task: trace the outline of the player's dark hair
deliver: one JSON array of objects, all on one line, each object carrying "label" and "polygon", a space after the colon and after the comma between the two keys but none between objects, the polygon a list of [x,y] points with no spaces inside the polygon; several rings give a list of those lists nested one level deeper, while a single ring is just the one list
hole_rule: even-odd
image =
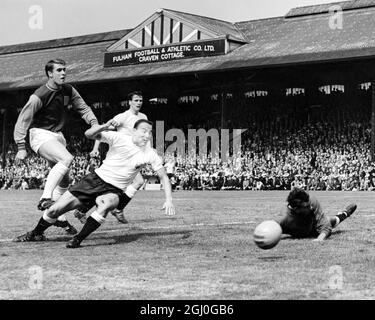
[{"label": "player's dark hair", "polygon": [[128,101],[131,101],[135,95],[142,97],[143,97],[143,95],[141,91],[136,91],[129,93],[127,96]]},{"label": "player's dark hair", "polygon": [[65,66],[66,64],[66,62],[64,60],[60,59],[55,59],[48,61],[46,65],[45,66],[45,72],[48,78],[48,73],[49,71],[52,72],[55,64],[60,64]]},{"label": "player's dark hair", "polygon": [[287,198],[287,201],[288,203],[292,208],[299,207],[301,203],[310,201],[309,200],[309,195],[304,189],[300,188],[293,188],[290,192]]},{"label": "player's dark hair", "polygon": [[136,121],[134,125],[134,129],[138,129],[136,128],[142,123],[146,123],[152,126],[153,126],[153,122],[150,121],[145,119],[140,119]]}]

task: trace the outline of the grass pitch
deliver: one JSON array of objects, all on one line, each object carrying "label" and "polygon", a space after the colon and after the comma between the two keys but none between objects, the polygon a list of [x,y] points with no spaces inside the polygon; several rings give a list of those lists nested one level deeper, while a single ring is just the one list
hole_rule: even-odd
[{"label": "grass pitch", "polygon": [[[0,299],[124,299],[131,300],[160,299],[247,300],[270,299],[375,299],[375,211],[375,198],[372,192],[313,192],[321,202],[325,211],[332,215],[353,201],[359,205],[357,211],[337,228],[329,239],[322,243],[312,242],[312,239],[295,240],[286,238],[271,250],[261,250],[254,244],[252,234],[257,224],[264,220],[281,218],[283,214],[287,192],[222,191],[218,192],[204,191],[177,191],[173,195],[177,213],[174,217],[165,216],[160,209],[163,203],[163,192],[153,191],[140,191],[126,209],[129,225],[118,224],[113,216],[108,216],[106,223],[82,243],[82,249],[65,249],[68,238],[60,228],[52,227],[45,233],[50,241],[38,243],[11,243],[12,238],[33,228],[42,214],[36,208],[41,191],[0,191]],[[69,213],[68,220],[80,230],[82,224]]]}]

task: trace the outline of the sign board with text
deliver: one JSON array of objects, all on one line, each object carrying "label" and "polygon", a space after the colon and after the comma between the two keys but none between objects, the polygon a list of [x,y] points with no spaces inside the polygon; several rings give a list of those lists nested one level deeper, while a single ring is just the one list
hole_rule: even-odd
[{"label": "sign board with text", "polygon": [[104,59],[104,67],[125,66],[135,64],[143,64],[147,63],[169,61],[189,58],[204,57],[225,54],[225,49],[226,39],[214,39],[216,40],[199,41],[192,43],[183,43],[171,45],[143,48],[132,50],[128,50],[112,52],[106,52]]}]

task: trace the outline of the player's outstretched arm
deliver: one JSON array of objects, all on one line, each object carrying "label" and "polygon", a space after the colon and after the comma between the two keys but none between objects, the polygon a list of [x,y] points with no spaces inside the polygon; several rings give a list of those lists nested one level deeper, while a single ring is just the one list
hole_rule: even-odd
[{"label": "player's outstretched arm", "polygon": [[117,126],[118,125],[116,121],[112,119],[111,119],[105,123],[101,125],[95,124],[85,132],[85,136],[88,138],[93,140],[100,139],[100,133],[104,131],[113,130],[112,128]]},{"label": "player's outstretched arm", "polygon": [[84,121],[88,124],[92,126],[99,123],[93,111],[92,110],[86,103],[75,88],[73,87],[72,86],[72,91],[71,102],[73,109],[79,113]]},{"label": "player's outstretched arm", "polygon": [[316,241],[320,242],[318,241],[323,241],[327,238],[327,234],[325,232],[321,232],[323,233],[320,233],[318,237],[312,241]]},{"label": "player's outstretched arm", "polygon": [[314,212],[316,220],[316,229],[319,234],[319,236],[313,241],[322,241],[329,237],[331,235],[332,229],[331,223],[327,216],[328,215],[325,215],[321,209],[320,209],[318,213]]},{"label": "player's outstretched arm", "polygon": [[165,208],[165,214],[168,215],[175,215],[175,210],[174,206],[172,202],[172,190],[170,182],[164,167],[160,168],[162,169],[157,170],[157,173],[163,185],[166,199],[163,208]]},{"label": "player's outstretched arm", "polygon": [[95,140],[93,148],[91,152],[90,153],[90,157],[97,157],[99,154],[99,150],[100,142],[99,140]]},{"label": "player's outstretched arm", "polygon": [[[95,140],[95,142],[92,151],[90,153],[90,157],[98,157],[100,152],[99,151],[99,147],[101,142],[99,140]],[[117,126],[118,126],[119,125],[117,121],[113,119],[115,121],[116,125],[116,126],[111,126],[106,130],[111,130],[115,131]]]}]

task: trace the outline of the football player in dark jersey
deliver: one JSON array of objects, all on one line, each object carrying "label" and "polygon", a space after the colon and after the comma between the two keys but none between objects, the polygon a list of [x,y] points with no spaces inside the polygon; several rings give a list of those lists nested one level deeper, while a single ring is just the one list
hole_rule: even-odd
[{"label": "football player in dark jersey", "polygon": [[[67,189],[69,185],[69,168],[73,160],[73,156],[69,152],[66,147],[66,141],[62,132],[67,120],[67,108],[70,104],[73,109],[79,113],[82,118],[86,123],[91,125],[98,124],[98,120],[91,109],[85,102],[75,88],[70,85],[65,83],[66,77],[66,64],[64,60],[58,59],[48,61],[45,67],[45,72],[48,78],[47,83],[38,88],[30,97],[28,101],[21,111],[17,120],[14,130],[14,139],[17,145],[18,149],[15,160],[20,161],[24,160],[27,156],[26,146],[26,138],[28,130],[29,132],[29,140],[31,149],[43,158],[47,160],[51,169],[48,174],[43,193],[38,205],[38,210],[45,210],[54,203]],[[56,222],[56,226],[63,227],[68,233],[73,234],[77,232],[74,227],[70,225],[65,216]]]},{"label": "football player in dark jersey", "polygon": [[328,216],[322,209],[321,205],[315,196],[309,194],[308,192],[301,188],[293,188],[290,192],[287,198],[287,202],[286,215],[279,221],[283,234],[288,234],[296,238],[315,237],[314,241],[323,241],[331,235],[332,230],[347,218],[351,216],[357,208],[357,204],[351,204],[346,207],[346,209],[333,216]]}]

